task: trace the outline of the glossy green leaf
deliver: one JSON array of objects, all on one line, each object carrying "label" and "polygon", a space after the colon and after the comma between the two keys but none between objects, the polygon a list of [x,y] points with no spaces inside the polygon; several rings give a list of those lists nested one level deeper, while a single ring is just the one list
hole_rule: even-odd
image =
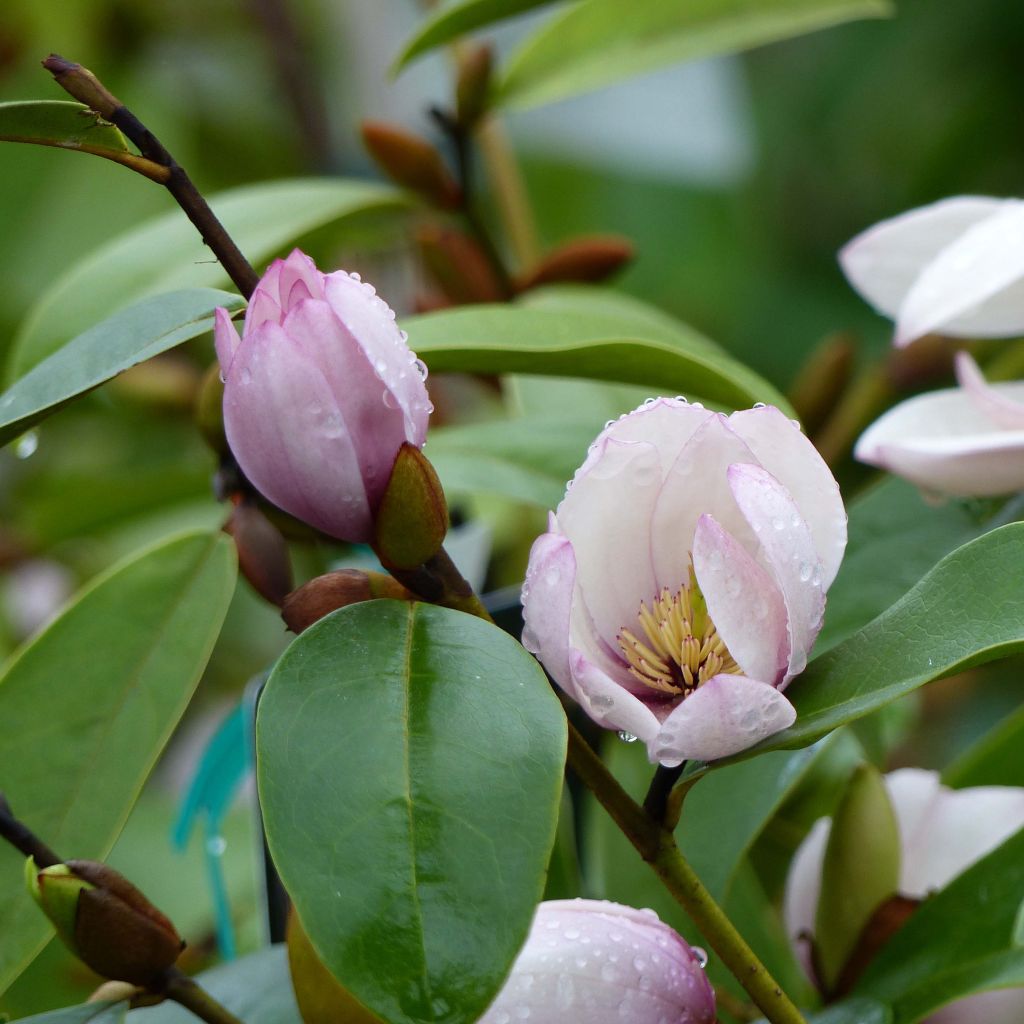
[{"label": "glossy green leaf", "polygon": [[235,310],[244,304],[240,297],[231,293],[210,289],[191,289],[145,299],[115,314],[72,340],[35,366],[0,396],[0,444],[5,444],[70,400],[87,392],[130,367],[211,329],[214,309],[220,305]]},{"label": "glossy green leaf", "polygon": [[1024,649],[1024,591],[1019,584],[1024,570],[1024,523],[1006,525],[966,544],[945,558],[899,601],[864,628],[814,660],[786,691],[798,711],[795,724],[735,758],[743,759],[768,750],[804,746],[837,727],[860,718],[927,683]]},{"label": "glossy green leaf", "polygon": [[620,0],[583,0],[541,27],[511,57],[496,91],[497,104],[519,108],[548,103],[673,63],[747,49],[858,18],[886,16],[892,9],[887,0],[632,0],[625,18]]},{"label": "glossy green leaf", "polygon": [[788,410],[787,403],[770,384],[699,335],[611,314],[500,305],[479,305],[422,315],[403,322],[412,347],[434,372],[450,370],[485,373],[523,373],[580,377],[648,385],[654,393],[670,394],[683,393],[736,409],[761,400]]},{"label": "glossy green leaf", "polygon": [[124,136],[116,127],[100,119],[84,105],[75,102],[46,100],[0,103],[0,141],[31,143],[92,153],[113,158],[133,152]]},{"label": "glossy green leaf", "polygon": [[919,906],[906,925],[887,943],[856,987],[856,992],[892,1004],[895,1024],[912,1024],[950,1001],[980,990],[1024,985],[1024,954],[1015,941],[1016,922],[1024,886],[1024,830],[1019,832]]},{"label": "glossy green leaf", "polygon": [[419,56],[455,40],[463,35],[522,13],[551,4],[555,0],[457,0],[442,7],[424,21],[415,34],[405,45],[395,63],[395,71],[399,71]]},{"label": "glossy green leaf", "polygon": [[261,702],[257,730],[259,788],[271,852],[312,942],[326,965],[357,999],[390,1024],[475,1022],[497,991],[524,938],[541,892],[558,816],[565,748],[565,717],[539,666],[514,639],[483,620],[440,607],[381,600],[347,607],[321,620],[293,643],[274,670]]},{"label": "glossy green leaf", "polygon": [[928,506],[916,488],[904,481],[891,477],[853,502],[849,508],[849,537],[845,556],[838,575],[828,592],[825,621],[815,649],[820,653],[864,626],[900,598],[947,554],[995,525],[966,502],[950,501],[939,507]]},{"label": "glossy green leaf", "polygon": [[806,1024],[892,1024],[892,1013],[888,1006],[873,1000],[862,998],[854,998],[826,1008],[817,1012],[805,1015]]},{"label": "glossy green leaf", "polygon": [[1024,705],[964,751],[943,773],[943,780],[945,784],[954,788],[988,785],[1024,786]]},{"label": "glossy green leaf", "polygon": [[77,1005],[18,1019],[18,1024],[122,1024],[127,1017],[128,1007],[126,1002],[102,1001]]},{"label": "glossy green leaf", "polygon": [[[64,612],[13,657],[0,678],[0,782],[15,812],[60,854],[69,857],[100,859],[109,851],[145,779],[187,705],[217,637],[233,591],[235,575],[233,546],[225,536],[194,532],[169,540],[114,568],[89,585]],[[46,941],[52,930],[23,890],[23,858],[8,846],[0,847],[0,991],[6,988]]]},{"label": "glossy green leaf", "polygon": [[[284,945],[276,945],[198,974],[197,980],[215,999],[246,1024],[302,1024],[293,994]],[[195,1024],[197,1017],[174,1003],[166,1002],[158,1006],[132,1011],[129,1016],[130,1024]]]},{"label": "glossy green leaf", "polygon": [[[73,266],[37,301],[16,335],[8,361],[8,380],[17,378],[72,338],[134,301],[159,293],[194,287],[221,287],[229,278],[183,213],[176,208],[116,238]],[[234,189],[210,198],[211,206],[248,259],[257,269],[291,242],[321,226],[362,214],[395,211],[408,206],[409,200],[394,189],[372,183],[341,179],[299,179],[271,182]]]}]

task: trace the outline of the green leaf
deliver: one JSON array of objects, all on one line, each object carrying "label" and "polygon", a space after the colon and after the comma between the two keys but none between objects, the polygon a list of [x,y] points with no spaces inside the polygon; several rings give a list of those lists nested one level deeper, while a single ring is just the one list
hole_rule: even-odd
[{"label": "green leaf", "polygon": [[26,1018],[18,1018],[18,1024],[122,1024],[127,1017],[128,1005],[125,1001],[103,1001],[92,1003],[88,1003],[67,1007]]},{"label": "green leaf", "polygon": [[[187,288],[223,286],[229,279],[182,211],[172,210],[112,240],[60,277],[35,305],[14,338],[8,364],[8,381],[19,377],[71,339],[130,303],[155,294]],[[396,211],[407,207],[410,201],[396,190],[380,185],[346,179],[297,179],[271,182],[230,190],[210,199],[211,206],[250,262],[259,269],[265,261],[294,240],[323,225],[367,213]]]},{"label": "green leaf", "polygon": [[786,692],[798,710],[796,724],[735,757],[741,759],[769,750],[804,746],[841,725],[860,718],[927,683],[1024,649],[1024,591],[1019,584],[1024,567],[1024,523],[1006,525],[966,544],[945,558],[899,601],[863,629],[815,659]]},{"label": "green leaf", "polygon": [[817,653],[823,652],[865,625],[900,598],[948,553],[992,527],[993,523],[979,516],[967,502],[950,501],[940,507],[927,507],[916,488],[902,480],[890,477],[860,497],[849,508],[849,537],[845,556],[838,575],[828,592],[825,622],[815,649]]},{"label": "green leaf", "polygon": [[1024,985],[1024,955],[1015,942],[1015,927],[1024,884],[1024,830],[1020,831],[921,905],[902,929],[887,943],[856,987],[856,992],[892,1004],[895,1024],[912,1024],[947,1003],[977,991]]},{"label": "green leaf", "polygon": [[193,289],[161,295],[141,301],[115,314],[72,340],[35,366],[0,396],[0,444],[5,444],[71,400],[91,390],[129,367],[167,350],[210,329],[213,323],[213,310],[220,305],[235,310],[245,304],[236,294],[209,289]]},{"label": "green leaf", "polygon": [[[302,1024],[293,993],[284,945],[275,945],[197,975],[197,981],[219,1002],[246,1024]],[[131,1011],[129,1024],[195,1024],[197,1018],[187,1010],[171,1002],[165,1002],[159,1006]]]},{"label": "green leaf", "polygon": [[943,780],[946,785],[955,788],[990,785],[1024,786],[1024,705],[964,751],[943,773]]},{"label": "green leaf", "polygon": [[460,0],[443,7],[425,21],[410,40],[406,43],[394,64],[394,71],[398,72],[419,56],[455,40],[461,36],[494,23],[554,2],[554,0]]},{"label": "green leaf", "polygon": [[498,105],[519,108],[551,102],[666,65],[746,49],[858,18],[887,16],[892,10],[887,0],[633,0],[626,18],[620,0],[583,0],[541,27],[510,59],[495,94]]},{"label": "green leaf", "polygon": [[46,100],[0,103],[0,141],[31,143],[87,152],[113,159],[133,152],[119,129],[99,118],[85,106],[75,102]]},{"label": "green leaf", "polygon": [[524,938],[541,892],[558,816],[566,740],[564,715],[540,667],[513,638],[480,619],[435,606],[379,600],[347,607],[319,621],[292,644],[272,674],[260,705],[257,730],[259,788],[271,853],[313,944],[328,968],[360,1002],[391,1024],[475,1021],[496,994]]},{"label": "green leaf", "polygon": [[[233,547],[227,537],[194,532],[168,541],[114,567],[87,587],[46,629],[15,654],[0,679],[0,782],[14,809],[57,853],[70,858],[100,859],[109,851],[144,781],[188,703],[212,649],[232,595],[235,576]],[[0,851],[0,991],[4,990],[46,942],[52,930],[24,891],[22,879],[23,857],[5,845]]]},{"label": "green leaf", "polygon": [[676,330],[609,314],[500,305],[478,305],[423,315],[404,321],[411,345],[433,370],[490,373],[522,373],[581,377],[647,385],[655,392],[670,394],[683,393],[732,408],[746,407],[760,400],[789,410],[785,399],[767,382],[695,332]]},{"label": "green leaf", "polygon": [[892,1014],[890,1009],[885,1005],[869,999],[857,998],[844,1001],[812,1014],[806,1015],[807,1024],[892,1024]]}]

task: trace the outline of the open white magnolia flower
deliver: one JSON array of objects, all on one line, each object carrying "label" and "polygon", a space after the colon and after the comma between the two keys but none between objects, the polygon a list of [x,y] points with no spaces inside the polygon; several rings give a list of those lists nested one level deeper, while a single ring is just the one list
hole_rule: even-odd
[{"label": "open white magnolia flower", "polygon": [[858,460],[887,470],[929,491],[956,496],[996,496],[1024,489],[1024,382],[988,384],[973,359],[963,351],[956,357],[956,373],[960,387],[922,394],[896,405],[869,427],[856,444],[854,454]]},{"label": "open white magnolia flower", "polygon": [[759,407],[726,416],[680,400],[662,397],[609,424],[598,438],[543,535],[533,544],[524,592],[524,646],[536,653],[554,679],[599,724],[644,740],[651,760],[672,767],[687,759],[711,760],[731,755],[790,725],[796,712],[781,691],[804,667],[822,621],[826,591],[836,575],[846,544],[846,517],[838,486],[820,455],[792,421],[772,406]]},{"label": "open white magnolia flower", "polygon": [[[899,895],[920,900],[946,885],[1024,826],[1024,788],[989,786],[952,790],[942,785],[936,772],[907,767],[890,773],[884,779],[899,829],[901,853]],[[787,933],[807,973],[813,977],[807,937],[813,935],[827,844],[832,824],[830,817],[817,820],[793,859],[786,885],[784,912]],[[1024,1018],[1024,989],[1008,989],[982,993],[953,1002],[928,1017],[922,1024],[1019,1024]]]},{"label": "open white magnolia flower", "polygon": [[840,252],[839,261],[849,281],[879,312],[897,321],[894,343],[902,347],[931,332],[957,337],[1006,337],[1024,333],[1024,200],[961,195],[940,201],[881,222],[852,239]]}]

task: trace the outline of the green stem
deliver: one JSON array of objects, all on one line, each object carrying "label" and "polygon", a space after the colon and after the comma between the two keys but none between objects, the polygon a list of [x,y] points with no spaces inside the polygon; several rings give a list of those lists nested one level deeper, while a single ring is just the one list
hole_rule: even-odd
[{"label": "green stem", "polygon": [[172,968],[162,992],[169,999],[188,1009],[191,1013],[210,1024],[244,1024],[241,1020],[230,1012],[194,981],[176,969]]},{"label": "green stem", "polygon": [[443,547],[424,565],[411,570],[386,567],[395,579],[418,597],[428,602],[451,608],[492,621],[490,615],[470,585],[461,574]]},{"label": "green stem", "polygon": [[802,1015],[756,956],[680,853],[672,833],[653,819],[629,796],[577,730],[570,723],[569,766],[602,804],[645,861],[650,865],[675,900],[686,912],[715,952],[738,980],[767,1019],[774,1024],[805,1024]]}]

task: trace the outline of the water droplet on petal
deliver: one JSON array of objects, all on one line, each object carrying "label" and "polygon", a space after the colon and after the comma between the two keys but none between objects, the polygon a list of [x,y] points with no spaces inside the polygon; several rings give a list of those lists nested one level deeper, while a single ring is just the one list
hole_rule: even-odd
[{"label": "water droplet on petal", "polygon": [[387,389],[385,389],[382,395],[382,401],[384,406],[390,409],[398,409],[398,404],[397,400],[391,391]]},{"label": "water droplet on petal", "polygon": [[801,563],[799,571],[799,579],[803,582],[807,582],[812,578],[813,566],[807,561]]},{"label": "water droplet on petal", "polygon": [[569,928],[564,931],[565,939],[574,940],[580,938],[580,934],[579,929]]},{"label": "water droplet on petal", "polygon": [[772,519],[772,525],[774,529],[780,531],[785,528],[785,520],[781,517],[776,517]]},{"label": "water droplet on petal", "polygon": [[709,960],[708,954],[703,948],[694,946],[696,947],[692,947],[692,951],[698,962],[701,968],[706,968]]},{"label": "water droplet on petal", "polygon": [[349,275],[353,280],[360,283],[362,279],[360,273],[354,272]]},{"label": "water droplet on petal", "polygon": [[425,381],[428,376],[428,369],[425,363],[419,359],[415,359],[414,366],[421,379]]},{"label": "water droplet on petal", "polygon": [[637,736],[622,729],[618,734],[620,740],[626,743],[632,743],[637,741]]},{"label": "water droplet on petal", "polygon": [[15,445],[15,454],[18,459],[25,460],[29,458],[37,451],[39,443],[39,434],[37,430],[31,430],[21,435]]},{"label": "water droplet on petal", "polygon": [[763,409],[767,407],[767,403],[760,401],[753,403],[753,409]]}]

